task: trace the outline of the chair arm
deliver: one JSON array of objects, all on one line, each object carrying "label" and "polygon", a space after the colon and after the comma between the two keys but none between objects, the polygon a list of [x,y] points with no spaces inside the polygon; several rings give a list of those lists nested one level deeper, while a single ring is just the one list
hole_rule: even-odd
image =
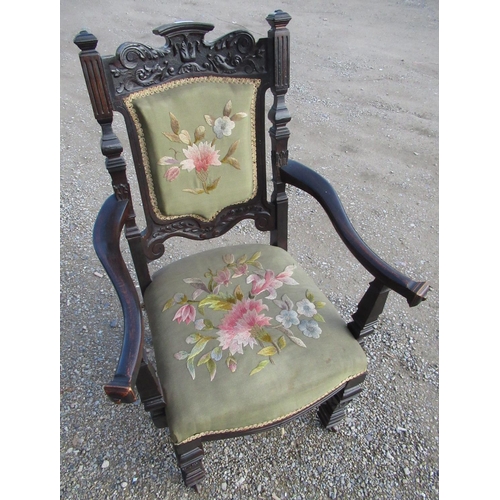
[{"label": "chair arm", "polygon": [[104,386],[104,390],[111,400],[117,403],[132,403],[137,399],[133,389],[141,363],[144,332],[143,321],[139,298],[134,284],[122,256],[120,248],[120,235],[128,215],[128,200],[117,200],[113,194],[104,203],[98,215],[94,226],[93,241],[95,250],[118,295],[122,308],[124,320],[124,337],[120,356],[113,380]]},{"label": "chair arm", "polygon": [[410,307],[416,306],[425,299],[430,287],[428,282],[418,282],[414,281],[386,263],[367,246],[355,230],[347,215],[337,194],[331,184],[321,175],[309,168],[295,161],[289,160],[287,165],[281,168],[281,179],[285,182],[299,188],[314,197],[325,210],[337,232],[347,247],[357,260],[364,266],[366,270],[381,281],[384,285],[405,297]]}]

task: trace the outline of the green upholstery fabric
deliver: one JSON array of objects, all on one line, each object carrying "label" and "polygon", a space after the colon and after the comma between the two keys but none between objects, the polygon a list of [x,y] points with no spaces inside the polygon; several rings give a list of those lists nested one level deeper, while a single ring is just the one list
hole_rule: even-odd
[{"label": "green upholstery fabric", "polygon": [[155,274],[144,298],[153,338],[158,371],[166,403],[167,418],[172,438],[176,444],[219,431],[242,430],[277,421],[313,404],[348,380],[366,371],[367,364],[365,354],[331,303],[287,252],[277,247],[253,244],[214,249],[172,263]]},{"label": "green upholstery fabric", "polygon": [[259,80],[213,77],[196,77],[168,83],[162,86],[137,92],[127,97],[125,101],[137,129],[151,195],[156,214],[160,218],[193,215],[203,220],[211,220],[223,208],[229,205],[247,201],[255,195],[256,188],[255,123],[255,101]]}]

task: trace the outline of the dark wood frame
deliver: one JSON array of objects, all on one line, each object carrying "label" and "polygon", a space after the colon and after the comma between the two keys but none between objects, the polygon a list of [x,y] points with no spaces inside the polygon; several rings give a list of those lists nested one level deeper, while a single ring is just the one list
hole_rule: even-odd
[{"label": "dark wood frame", "polygon": [[[124,314],[124,340],[115,376],[104,388],[107,395],[115,402],[131,403],[137,399],[136,390],[157,428],[166,427],[165,406],[156,374],[148,362],[143,349],[144,329],[140,300],[120,251],[120,236],[123,230],[128,241],[142,294],[151,282],[147,264],[163,255],[165,239],[176,236],[202,240],[220,236],[243,219],[253,218],[257,229],[270,232],[270,244],[287,249],[288,201],[285,188],[288,183],[310,194],[322,205],[334,228],[349,250],[374,277],[348,325],[353,336],[361,342],[370,334],[383,309],[390,289],[402,295],[412,308],[425,299],[430,284],[412,280],[390,266],[377,256],[361,239],[351,224],[334,189],[324,178],[304,165],[288,159],[289,115],[285,100],[290,82],[290,36],[287,26],[291,18],[286,12],[276,11],[266,18],[271,28],[266,38],[255,41],[250,33],[241,30],[230,33],[211,43],[205,42],[205,35],[213,29],[212,25],[188,22],[161,26],[153,31],[166,40],[162,47],[154,48],[138,43],[121,44],[114,56],[101,57],[96,50],[97,38],[84,30],[75,37],[75,43],[80,49],[80,59],[95,117],[102,127],[101,148],[111,180],[114,194],[107,199],[99,213],[94,227],[94,248],[117,292]],[[257,98],[256,132],[257,136],[258,192],[250,202],[225,208],[210,222],[188,217],[165,221],[155,216],[150,199],[137,136],[124,102],[124,97],[137,90],[198,73],[209,75],[230,75],[234,77],[257,78],[261,83]],[[113,114],[116,110],[125,116],[134,161],[146,217],[146,229],[141,232],[137,226],[121,145],[112,128]],[[332,430],[343,416],[345,406],[360,391],[365,374],[344,384],[315,404],[321,425]],[[185,484],[195,489],[204,476],[202,438],[174,447]],[[269,202],[266,190],[264,93],[270,89],[275,99],[269,112],[273,190]],[[212,440],[250,433],[245,431],[207,435],[203,440]],[[258,432],[298,417],[300,413],[279,422],[250,431]]]}]

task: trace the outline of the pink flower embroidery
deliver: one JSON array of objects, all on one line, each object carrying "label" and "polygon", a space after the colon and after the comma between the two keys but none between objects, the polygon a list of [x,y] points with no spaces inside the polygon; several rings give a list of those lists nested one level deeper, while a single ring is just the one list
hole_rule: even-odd
[{"label": "pink flower embroidery", "polygon": [[194,306],[189,304],[186,304],[179,308],[174,317],[172,321],[177,321],[178,323],[185,322],[188,324],[192,321],[195,321],[196,315],[196,310]]},{"label": "pink flower embroidery", "polygon": [[294,285],[298,284],[291,276],[295,267],[296,266],[291,265],[286,267],[284,271],[276,276],[272,270],[266,270],[264,276],[257,274],[250,275],[247,279],[248,284],[252,283],[251,295],[256,296],[265,291],[269,292],[269,296],[265,297],[271,300],[277,297],[276,289],[280,288],[283,284]]},{"label": "pink flower embroidery", "polygon": [[180,172],[180,171],[179,167],[175,166],[174,166],[170,168],[165,172],[164,177],[170,182],[177,178]]},{"label": "pink flower embroidery", "polygon": [[231,274],[230,270],[227,268],[222,269],[224,270],[219,270],[214,278],[214,281],[219,285],[223,285],[227,286],[230,284]]},{"label": "pink flower embroidery", "polygon": [[254,330],[270,325],[271,318],[259,313],[268,309],[267,305],[263,304],[261,300],[249,299],[244,299],[236,303],[230,312],[225,316],[219,326],[218,335],[218,339],[223,350],[228,349],[233,356],[236,352],[243,354],[243,347],[248,345],[252,348],[257,342],[252,334]]},{"label": "pink flower embroidery", "polygon": [[242,276],[246,274],[248,270],[248,265],[246,264],[241,264],[237,266],[232,277],[235,278],[241,277]]},{"label": "pink flower embroidery", "polygon": [[201,142],[198,144],[194,144],[183,150],[183,152],[187,159],[182,161],[181,165],[183,169],[190,171],[194,169],[198,172],[206,172],[210,166],[220,166],[221,164],[219,157],[219,151],[216,151],[214,146],[207,142]]},{"label": "pink flower embroidery", "polygon": [[231,372],[235,372],[237,368],[237,363],[235,359],[231,357],[228,357],[226,363]]},{"label": "pink flower embroidery", "polygon": [[293,265],[288,265],[283,272],[279,273],[276,277],[276,279],[280,281],[284,284],[291,285],[298,285],[298,282],[292,278],[291,277],[295,268],[295,266]]}]

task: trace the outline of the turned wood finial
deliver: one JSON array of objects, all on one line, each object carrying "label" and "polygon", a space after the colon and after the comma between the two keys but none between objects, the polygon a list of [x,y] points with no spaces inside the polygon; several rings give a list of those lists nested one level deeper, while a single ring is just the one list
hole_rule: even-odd
[{"label": "turned wood finial", "polygon": [[74,39],[74,43],[83,51],[95,50],[98,42],[97,38],[95,36],[84,29],[82,29]]},{"label": "turned wood finial", "polygon": [[287,13],[281,10],[276,10],[275,12],[268,15],[266,19],[272,28],[277,29],[281,29],[285,28],[291,19],[291,16]]}]

